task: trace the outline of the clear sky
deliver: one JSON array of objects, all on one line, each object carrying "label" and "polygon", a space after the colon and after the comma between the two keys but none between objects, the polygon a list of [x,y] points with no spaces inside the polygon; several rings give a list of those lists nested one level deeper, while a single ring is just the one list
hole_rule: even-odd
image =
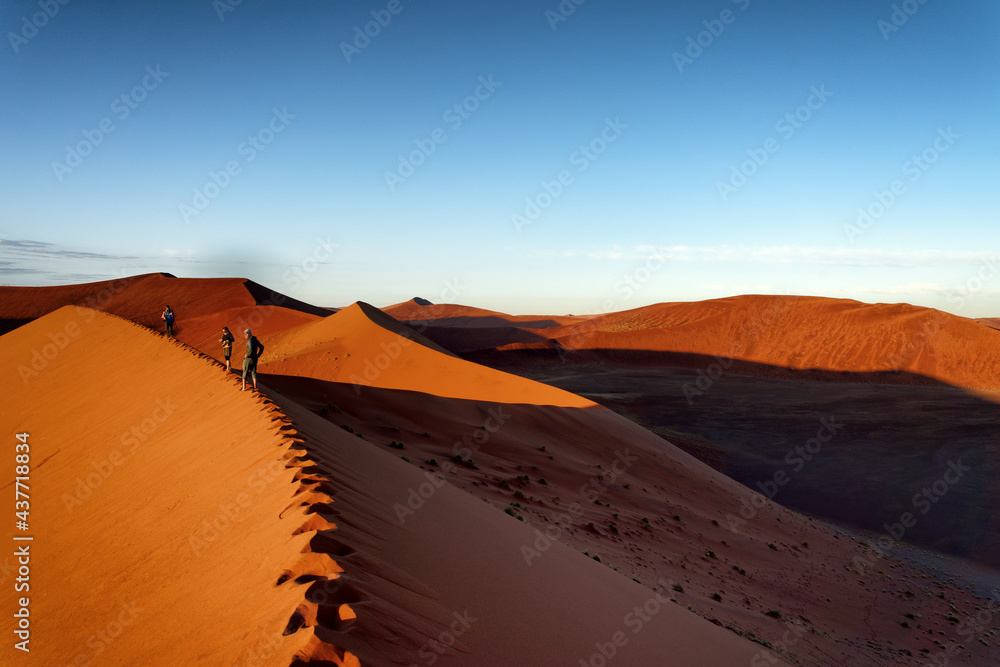
[{"label": "clear sky", "polygon": [[89,2],[82,0],[9,1],[0,5],[0,148],[0,283],[25,285],[64,284],[163,270],[184,277],[241,276],[321,306],[344,305],[359,299],[383,306],[415,296],[518,313],[586,313],[747,293],[802,294],[927,305],[970,317],[1000,316],[1000,6],[991,0],[698,1],[516,0],[487,3],[429,0]]}]

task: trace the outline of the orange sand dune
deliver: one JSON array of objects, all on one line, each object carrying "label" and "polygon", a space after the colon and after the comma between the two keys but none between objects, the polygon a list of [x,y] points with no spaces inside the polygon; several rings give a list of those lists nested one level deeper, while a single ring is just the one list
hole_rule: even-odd
[{"label": "orange sand dune", "polygon": [[434,395],[509,403],[527,403],[573,407],[593,407],[591,401],[558,389],[461,360],[370,305],[359,302],[322,320],[264,338],[265,349],[260,370],[268,373],[301,376],[354,384],[399,389],[413,389]]},{"label": "orange sand dune", "polygon": [[[272,327],[282,318],[269,318],[271,307],[283,311],[291,311],[292,325],[327,315],[329,311],[298,301],[246,279],[233,278],[200,279],[176,278],[167,274],[156,273],[95,283],[52,287],[0,287],[0,322],[14,322],[18,324],[41,316],[65,305],[80,305],[112,313],[159,331],[163,331],[162,313],[166,304],[170,304],[178,317],[174,332],[185,341],[188,326],[202,318],[233,310],[254,324],[261,319],[260,309],[266,311],[265,321]],[[194,338],[203,334],[199,331]]]},{"label": "orange sand dune", "polygon": [[[302,509],[277,516],[293,495],[293,472],[283,465],[292,442],[282,433],[283,417],[258,396],[239,392],[235,380],[206,358],[124,320],[92,310],[66,306],[0,338],[2,373],[6,381],[2,421],[11,467],[3,480],[13,510],[15,433],[29,433],[29,529],[16,535],[33,537],[33,542],[12,542],[13,519],[4,528],[7,544],[30,548],[30,650],[31,665],[88,664],[251,664],[255,655],[273,656],[266,664],[287,664],[304,643],[299,637],[282,637],[281,629],[304,596],[303,586],[274,587],[275,581],[308,544],[309,536],[292,534],[306,518]],[[3,596],[5,636],[11,638],[15,596]],[[12,563],[12,546],[0,562]],[[7,643],[4,654],[21,656]]]},{"label": "orange sand dune", "polygon": [[559,326],[567,326],[587,320],[590,316],[552,316],[512,315],[474,307],[454,304],[434,304],[421,298],[415,298],[408,301],[381,309],[396,320],[404,322],[431,321],[434,325],[445,326],[478,327],[514,325],[520,328],[531,329],[541,329]]},{"label": "orange sand dune", "polygon": [[[667,601],[668,591],[660,585],[652,592],[556,541],[530,568],[524,564],[523,547],[538,539],[533,529],[339,428],[278,393],[281,411],[257,394],[238,392],[234,378],[204,356],[122,319],[67,306],[0,338],[4,378],[24,377],[5,401],[2,422],[13,451],[15,433],[28,432],[30,528],[17,534],[30,537],[29,646],[38,664],[430,665],[589,664],[612,657],[620,665],[751,664],[762,648]],[[394,507],[428,484],[432,490],[410,516]],[[7,633],[11,638],[18,603],[9,595],[4,602]],[[14,545],[11,521],[4,533]]]},{"label": "orange sand dune", "polygon": [[569,316],[516,316],[472,307],[447,304],[433,304],[421,299],[412,300],[382,309],[385,313],[402,322],[449,350],[457,354],[488,350],[512,343],[533,343],[548,339],[545,330],[568,326],[586,321],[589,317]]},{"label": "orange sand dune", "polygon": [[969,388],[1000,389],[1000,332],[974,321],[932,309],[903,304],[869,304],[848,300],[813,297],[753,295],[690,303],[665,303],[596,317],[584,323],[543,331],[552,341],[527,344],[512,344],[499,349],[621,350],[682,353],[726,357],[791,369],[816,369],[860,373],[902,371]]}]

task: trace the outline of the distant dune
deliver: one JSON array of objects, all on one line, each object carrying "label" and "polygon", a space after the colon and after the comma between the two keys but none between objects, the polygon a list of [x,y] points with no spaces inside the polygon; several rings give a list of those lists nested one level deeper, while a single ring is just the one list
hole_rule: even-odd
[{"label": "distant dune", "polygon": [[296,324],[327,315],[331,311],[310,305],[264,287],[250,280],[235,278],[196,279],[176,278],[167,274],[155,273],[95,283],[52,287],[18,287],[0,286],[0,334],[66,305],[84,306],[114,314],[163,332],[162,313],[166,304],[170,304],[178,317],[175,333],[186,342],[204,337],[205,318],[212,320],[212,329],[219,320],[218,330],[227,323],[265,324],[274,329],[271,313],[275,310],[283,315],[277,319],[292,318]]},{"label": "distant dune", "polygon": [[[560,361],[573,354],[583,361],[606,359],[616,362],[681,364],[683,355],[741,360],[756,365],[752,372],[786,376],[798,372],[813,371],[815,379],[836,379],[836,373],[879,373],[878,382],[911,381],[917,376],[957,386],[993,390],[1000,390],[1000,333],[986,324],[931,309],[903,304],[867,304],[849,300],[814,297],[751,295],[688,303],[666,303],[597,316],[576,323],[531,329],[532,340],[524,340],[526,330],[509,317],[506,342],[495,323],[504,317],[494,313],[482,319],[488,325],[479,340],[467,330],[476,328],[475,319],[461,322],[462,332],[455,334],[451,316],[422,321],[427,336],[446,345],[456,339],[465,339],[449,348],[477,360],[490,360],[483,352],[514,353],[528,351],[559,355]],[[499,365],[516,362],[512,353],[507,361],[495,356]]]}]

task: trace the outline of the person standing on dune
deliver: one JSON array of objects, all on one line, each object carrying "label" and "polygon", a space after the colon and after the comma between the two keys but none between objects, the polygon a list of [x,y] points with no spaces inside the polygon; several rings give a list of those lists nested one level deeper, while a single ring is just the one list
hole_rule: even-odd
[{"label": "person standing on dune", "polygon": [[161,316],[165,323],[166,335],[169,336],[173,336],[173,325],[175,320],[175,316],[174,312],[169,305],[167,305]]},{"label": "person standing on dune", "polygon": [[231,359],[232,347],[235,340],[228,327],[223,327],[222,332],[222,337],[219,339],[223,347],[223,351],[227,369],[227,371],[231,371]]},{"label": "person standing on dune", "polygon": [[257,372],[257,364],[260,354],[262,354],[264,347],[252,333],[251,329],[247,328],[244,333],[247,342],[243,364],[243,386],[241,392],[246,389],[247,374],[251,374],[253,389],[256,390]]}]

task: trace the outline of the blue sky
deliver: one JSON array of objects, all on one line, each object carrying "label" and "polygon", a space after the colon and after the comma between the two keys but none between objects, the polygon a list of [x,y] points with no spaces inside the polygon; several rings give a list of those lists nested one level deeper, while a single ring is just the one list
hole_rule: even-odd
[{"label": "blue sky", "polygon": [[363,300],[382,306],[416,296],[519,313],[585,313],[749,293],[802,294],[927,305],[970,317],[1000,316],[999,164],[1000,160],[1000,7],[985,0],[827,3],[748,0],[703,2],[516,1],[501,3],[405,0],[362,2],[177,1],[171,2],[5,2],[0,10],[0,70],[5,92],[0,102],[0,283],[61,284],[164,270],[185,277],[241,276],[322,306]]}]

